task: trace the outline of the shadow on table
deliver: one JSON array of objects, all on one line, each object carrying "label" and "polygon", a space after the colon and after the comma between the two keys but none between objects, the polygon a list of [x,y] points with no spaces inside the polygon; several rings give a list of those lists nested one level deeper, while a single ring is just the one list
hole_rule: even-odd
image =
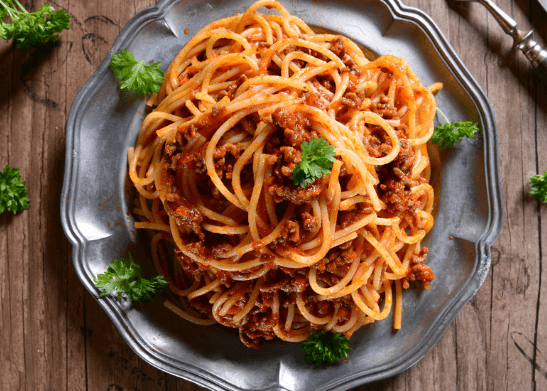
[{"label": "shadow on table", "polygon": [[17,49],[14,40],[11,44],[3,45],[0,49],[0,107],[6,107],[8,101],[10,96],[18,91],[23,90],[25,94],[35,101],[46,105],[46,107],[56,109],[58,104],[46,98],[39,96],[30,82],[35,79],[42,73],[42,68],[51,63],[47,60],[55,54],[55,48],[62,46],[59,41],[45,43],[29,49]]}]

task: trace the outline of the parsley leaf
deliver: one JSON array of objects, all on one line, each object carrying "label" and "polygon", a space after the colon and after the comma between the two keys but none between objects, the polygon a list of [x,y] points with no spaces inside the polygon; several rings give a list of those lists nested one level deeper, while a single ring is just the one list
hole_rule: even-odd
[{"label": "parsley leaf", "polygon": [[300,185],[303,189],[309,184],[322,177],[323,174],[329,174],[336,159],[335,158],[334,146],[328,144],[326,140],[322,137],[310,140],[310,142],[304,141],[300,145],[302,152],[301,157],[301,161],[295,168],[291,177],[291,179],[295,185]]},{"label": "parsley leaf", "polygon": [[344,357],[347,357],[350,350],[347,337],[341,333],[333,333],[329,331],[323,330],[321,331],[313,331],[308,339],[302,342],[306,362],[318,365],[326,363],[331,364]]},{"label": "parsley leaf", "polygon": [[3,213],[7,209],[15,214],[20,213],[24,210],[30,208],[30,199],[27,195],[26,182],[22,180],[19,173],[19,169],[13,169],[6,165],[3,172],[0,175],[0,213]]},{"label": "parsley leaf", "polygon": [[149,279],[141,277],[142,270],[140,266],[134,262],[129,252],[129,260],[122,259],[116,260],[110,264],[106,272],[97,276],[94,281],[99,289],[105,289],[99,296],[102,297],[111,294],[115,292],[119,295],[126,295],[130,301],[136,301],[140,304],[146,301],[151,301],[153,295],[166,287],[169,283],[165,281],[162,275],[157,275]]},{"label": "parsley leaf", "polygon": [[139,62],[135,58],[132,52],[126,48],[123,52],[116,53],[112,55],[112,60],[109,66],[113,71],[115,77],[120,77],[120,89],[134,90],[143,95],[155,93],[159,91],[164,77],[164,72],[159,68],[161,64],[159,61],[150,65],[145,65],[143,60]]},{"label": "parsley leaf", "polygon": [[530,178],[530,182],[531,186],[529,193],[533,196],[538,200],[544,202],[542,203],[547,203],[547,171],[544,171],[544,174],[540,175],[535,175]]},{"label": "parsley leaf", "polygon": [[452,147],[455,142],[460,142],[462,137],[466,137],[471,138],[479,131],[478,124],[470,121],[453,123],[449,121],[441,110],[437,108],[437,109],[447,122],[443,125],[436,125],[432,139],[433,143],[439,144],[439,148],[445,148]]},{"label": "parsley leaf", "polygon": [[[56,12],[54,8],[47,4],[43,4],[37,11],[30,13],[16,0],[0,0],[0,36],[5,39],[9,39],[13,38],[17,43],[17,48],[27,49],[33,46],[46,41],[54,41],[58,38],[58,34],[64,30],[69,30],[70,17],[66,10],[60,10]],[[4,20],[8,15],[11,19],[11,23],[5,23]]]}]

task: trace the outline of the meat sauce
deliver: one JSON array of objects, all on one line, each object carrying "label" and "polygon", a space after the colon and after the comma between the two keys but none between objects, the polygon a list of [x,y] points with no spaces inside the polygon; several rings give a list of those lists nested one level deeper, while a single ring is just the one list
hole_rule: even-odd
[{"label": "meat sauce", "polygon": [[[274,327],[278,321],[271,312],[276,294],[281,304],[280,315],[284,318],[290,305],[295,303],[298,295],[302,295],[308,310],[315,316],[322,317],[335,312],[341,325],[351,317],[353,303],[350,295],[328,301],[319,301],[307,282],[309,268],[291,269],[275,266],[268,255],[263,255],[264,264],[270,264],[271,269],[264,277],[256,305],[237,326],[230,318],[242,309],[250,296],[249,283],[237,280],[259,269],[255,268],[244,273],[215,270],[206,264],[198,264],[177,250],[177,260],[189,278],[182,290],[192,284],[192,280],[204,281],[208,272],[212,271],[222,279],[221,290],[235,289],[243,295],[221,322],[226,325],[239,328],[242,341],[249,347],[259,348],[261,339],[269,340],[275,337]],[[310,120],[306,114],[279,107],[268,120],[274,129],[263,147],[272,168],[265,190],[271,195],[276,205],[276,215],[281,219],[289,203],[296,205],[294,214],[284,225],[278,238],[268,245],[269,251],[282,255],[296,249],[305,239],[319,230],[321,222],[313,214],[311,204],[327,187],[329,178],[326,174],[303,188],[292,183],[291,177],[294,169],[301,161],[300,143],[321,137],[312,127]],[[166,213],[174,219],[179,227],[187,229],[181,237],[188,251],[204,260],[214,260],[237,244],[237,238],[232,242],[224,235],[214,234],[201,228],[206,219],[197,204],[181,195],[180,170],[190,167],[196,175],[196,182],[201,194],[205,194],[215,201],[215,210],[220,213],[230,204],[212,183],[206,172],[204,157],[207,143],[194,153],[182,153],[184,145],[199,133],[207,139],[228,118],[222,109],[216,108],[190,125],[184,124],[180,129],[175,141],[166,147],[164,167],[161,174],[165,190],[164,206]],[[415,161],[414,151],[405,135],[404,125],[395,128],[401,147],[398,157],[390,163],[376,168],[380,183],[377,187],[378,194],[387,207],[387,217],[399,216],[411,220],[419,204],[418,196],[411,193],[410,188],[425,182],[424,178],[411,179],[411,170]],[[344,275],[358,255],[351,241],[329,251],[317,264],[317,280],[331,286],[340,281],[340,275]],[[361,105],[366,95],[362,92],[356,92],[354,81],[361,71],[346,52],[342,37],[333,40],[330,49],[347,65],[345,71],[351,74],[349,87],[336,108],[336,115],[340,116]],[[213,158],[218,176],[230,190],[234,164],[244,151],[237,143],[224,143],[215,149]],[[429,249],[423,247],[418,255],[412,255],[409,272],[402,282],[405,290],[411,281],[420,281],[426,288],[435,277],[431,268],[424,264]],[[362,139],[369,156],[380,157],[387,155],[392,148],[390,139],[380,127],[370,127],[370,133]],[[336,89],[333,80],[323,76],[317,76],[310,82],[322,87],[315,92],[302,92],[301,96],[307,104],[324,110],[326,99]],[[369,204],[362,203],[338,214],[337,229],[343,229],[373,211]],[[385,119],[396,119],[397,108],[390,106],[386,97],[382,97],[369,108]],[[209,302],[212,292],[189,301],[189,305],[205,317],[212,317],[212,306]],[[219,95],[233,99],[236,91],[247,78],[243,76],[226,87]],[[254,182],[251,164],[246,164],[241,177],[242,185]],[[345,184],[350,179],[343,165],[340,174],[340,183]],[[178,82],[185,83],[194,71],[191,66]],[[307,53],[321,59],[320,54],[307,49]],[[251,116],[247,119],[255,124],[258,118]],[[245,215],[239,224],[248,224]],[[284,52],[289,53],[295,47],[287,47]],[[255,248],[262,248],[261,243],[255,243]]]}]

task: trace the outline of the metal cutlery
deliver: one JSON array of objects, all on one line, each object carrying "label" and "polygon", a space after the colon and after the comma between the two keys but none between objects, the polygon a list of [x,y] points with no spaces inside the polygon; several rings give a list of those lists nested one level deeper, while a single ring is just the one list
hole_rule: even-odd
[{"label": "metal cutlery", "polygon": [[520,49],[538,71],[538,75],[542,76],[547,81],[547,51],[545,50],[532,38],[533,30],[528,32],[524,32],[517,27],[517,22],[508,15],[491,0],[457,0],[455,1],[476,2],[482,4],[494,17],[506,34],[510,35],[514,39],[513,47]]}]

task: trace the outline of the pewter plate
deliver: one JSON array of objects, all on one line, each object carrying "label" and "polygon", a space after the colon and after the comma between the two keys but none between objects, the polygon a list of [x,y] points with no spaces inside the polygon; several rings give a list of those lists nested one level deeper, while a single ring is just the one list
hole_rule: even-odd
[{"label": "pewter plate", "polygon": [[146,239],[135,233],[131,211],[130,185],[127,174],[126,151],[136,140],[146,108],[144,100],[135,100],[120,91],[108,65],[112,53],[129,48],[139,60],[161,61],[164,70],[191,36],[209,22],[244,11],[252,0],[216,1],[184,0],[160,0],[157,5],[139,13],[124,27],[108,55],[78,94],[72,106],[66,128],[66,163],[61,205],[61,216],[65,233],[73,246],[73,263],[80,280],[109,316],[127,343],[141,358],[160,369],[214,390],[291,390],[306,391],[343,390],[400,373],[416,363],[439,339],[461,309],[474,295],[486,277],[490,264],[490,248],[501,230],[502,210],[497,155],[496,128],[492,109],[485,95],[431,19],[421,11],[404,6],[399,0],[285,1],[285,7],[312,26],[344,34],[376,54],[392,54],[405,57],[425,85],[438,81],[444,82],[444,88],[437,95],[438,104],[451,120],[479,121],[483,137],[464,141],[448,151],[441,152],[441,181],[436,185],[441,198],[434,228],[425,241],[430,249],[428,262],[437,276],[429,291],[410,289],[404,293],[403,329],[393,332],[391,319],[363,327],[351,337],[349,361],[318,368],[306,363],[300,345],[275,341],[266,342],[259,351],[242,346],[236,331],[219,326],[199,327],[182,320],[161,305],[161,300],[139,307],[109,297],[101,299],[92,279],[104,271],[111,260],[127,256],[128,249],[149,274],[153,273]]}]

